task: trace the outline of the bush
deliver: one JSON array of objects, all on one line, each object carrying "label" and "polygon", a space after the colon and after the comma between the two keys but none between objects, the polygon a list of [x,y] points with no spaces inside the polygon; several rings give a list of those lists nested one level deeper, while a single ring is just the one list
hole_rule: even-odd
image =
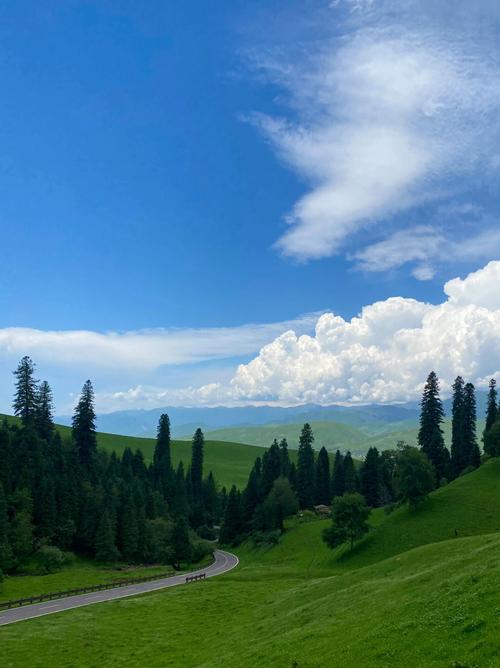
[{"label": "bush", "polygon": [[253,532],[251,536],[252,542],[255,547],[268,546],[272,546],[278,544],[280,540],[281,534],[279,530],[273,531],[257,531]]},{"label": "bush", "polygon": [[47,545],[42,545],[35,554],[35,561],[40,570],[44,574],[48,574],[56,572],[60,570],[71,562],[73,557],[71,553],[64,552],[55,546]]},{"label": "bush", "polygon": [[204,540],[194,541],[192,547],[192,554],[191,558],[194,563],[201,561],[205,557],[213,553],[213,545],[207,541]]},{"label": "bush", "polygon": [[205,540],[209,540],[212,541],[216,539],[216,533],[214,529],[206,525],[203,525],[199,527],[196,531],[199,537]]}]

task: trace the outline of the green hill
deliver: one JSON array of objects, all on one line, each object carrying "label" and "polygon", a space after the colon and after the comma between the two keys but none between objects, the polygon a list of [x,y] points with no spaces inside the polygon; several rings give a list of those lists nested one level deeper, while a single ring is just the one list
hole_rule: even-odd
[{"label": "green hill", "polygon": [[[262,449],[258,447],[241,443],[221,442],[210,439],[205,442],[205,472],[212,470],[219,484],[229,487],[234,483],[240,488],[247,484],[248,476],[256,458],[262,455]],[[152,459],[156,440],[152,438],[133,437],[104,433],[97,433],[98,446],[110,452],[115,451],[120,456],[127,446],[134,451],[138,449],[143,452],[145,459],[148,464]],[[172,444],[172,459],[175,466],[181,460],[187,463],[191,457],[191,442],[175,440]],[[71,431],[70,427],[62,425],[56,425],[63,438],[69,436]],[[5,419],[9,422],[15,423],[19,420],[12,416],[0,415],[0,419]]]}]

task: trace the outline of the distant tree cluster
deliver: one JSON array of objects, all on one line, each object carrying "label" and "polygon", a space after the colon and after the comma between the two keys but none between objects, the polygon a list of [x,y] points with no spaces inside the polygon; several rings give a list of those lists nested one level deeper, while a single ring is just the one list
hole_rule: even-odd
[{"label": "distant tree cluster", "polygon": [[193,438],[191,463],[186,471],[182,462],[174,470],[171,457],[170,421],[167,415],[161,415],[152,464],[146,465],[142,452],[125,448],[121,456],[98,449],[93,387],[90,381],[85,382],[73,416],[71,436],[63,439],[54,426],[52,395],[48,382],[38,383],[35,378],[35,366],[30,358],[24,356],[15,372],[14,412],[21,419],[18,424],[3,423],[0,427],[0,571],[13,572],[34,557],[42,564],[55,563],[58,552],[69,551],[105,562],[154,563],[171,564],[177,567],[182,562],[197,560],[211,548],[197,536],[213,538],[213,525],[219,522],[225,506],[225,492],[219,492],[213,474],[203,475],[204,436],[198,428]]}]

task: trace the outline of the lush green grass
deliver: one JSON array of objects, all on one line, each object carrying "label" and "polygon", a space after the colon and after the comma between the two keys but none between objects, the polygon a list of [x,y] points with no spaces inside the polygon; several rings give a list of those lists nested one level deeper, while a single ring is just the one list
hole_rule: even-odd
[{"label": "lush green grass", "polygon": [[171,570],[170,566],[134,567],[109,567],[99,566],[93,561],[81,559],[75,559],[73,563],[65,567],[60,571],[52,574],[42,575],[26,575],[6,576],[4,581],[0,585],[0,602],[30,596],[99,584],[137,577],[160,574]]},{"label": "lush green grass", "polygon": [[[498,608],[500,604],[500,534],[444,542],[422,547],[353,572],[325,577],[323,568],[310,567],[308,579],[302,577],[310,561],[307,550],[300,549],[294,573],[283,573],[281,549],[250,553],[243,549],[240,568],[224,576],[195,585],[141,597],[102,604],[1,628],[2,665],[6,667],[63,665],[68,666],[242,666],[297,666],[301,668],[379,666],[450,667],[456,662],[469,666],[498,667]],[[301,543],[301,528],[291,531],[282,548],[288,554]]]}]

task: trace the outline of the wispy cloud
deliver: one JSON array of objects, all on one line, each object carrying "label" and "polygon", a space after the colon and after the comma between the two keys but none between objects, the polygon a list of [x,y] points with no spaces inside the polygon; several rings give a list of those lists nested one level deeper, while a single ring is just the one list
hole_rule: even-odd
[{"label": "wispy cloud", "polygon": [[[276,245],[286,255],[305,260],[325,257],[359,248],[361,230],[383,231],[397,215],[400,226],[408,227],[403,218],[422,204],[453,203],[460,179],[467,176],[471,184],[480,171],[481,180],[496,172],[494,150],[498,140],[500,101],[500,67],[478,35],[472,36],[466,17],[460,20],[461,6],[447,28],[426,2],[332,2],[330,19],[338,31],[337,12],[348,7],[351,19],[345,22],[343,34],[323,39],[298,53],[266,53],[254,58],[261,70],[288,95],[290,113],[284,116],[259,114],[252,117],[283,160],[306,182],[307,191],[292,207],[286,218],[288,226]],[[442,233],[438,230],[426,235],[414,225],[417,237],[412,244],[415,261],[428,245],[437,244]],[[383,246],[372,247],[370,254],[385,252]],[[484,2],[483,12],[497,12]],[[415,273],[431,275],[420,266]],[[394,235],[385,248],[398,242]]]}]

